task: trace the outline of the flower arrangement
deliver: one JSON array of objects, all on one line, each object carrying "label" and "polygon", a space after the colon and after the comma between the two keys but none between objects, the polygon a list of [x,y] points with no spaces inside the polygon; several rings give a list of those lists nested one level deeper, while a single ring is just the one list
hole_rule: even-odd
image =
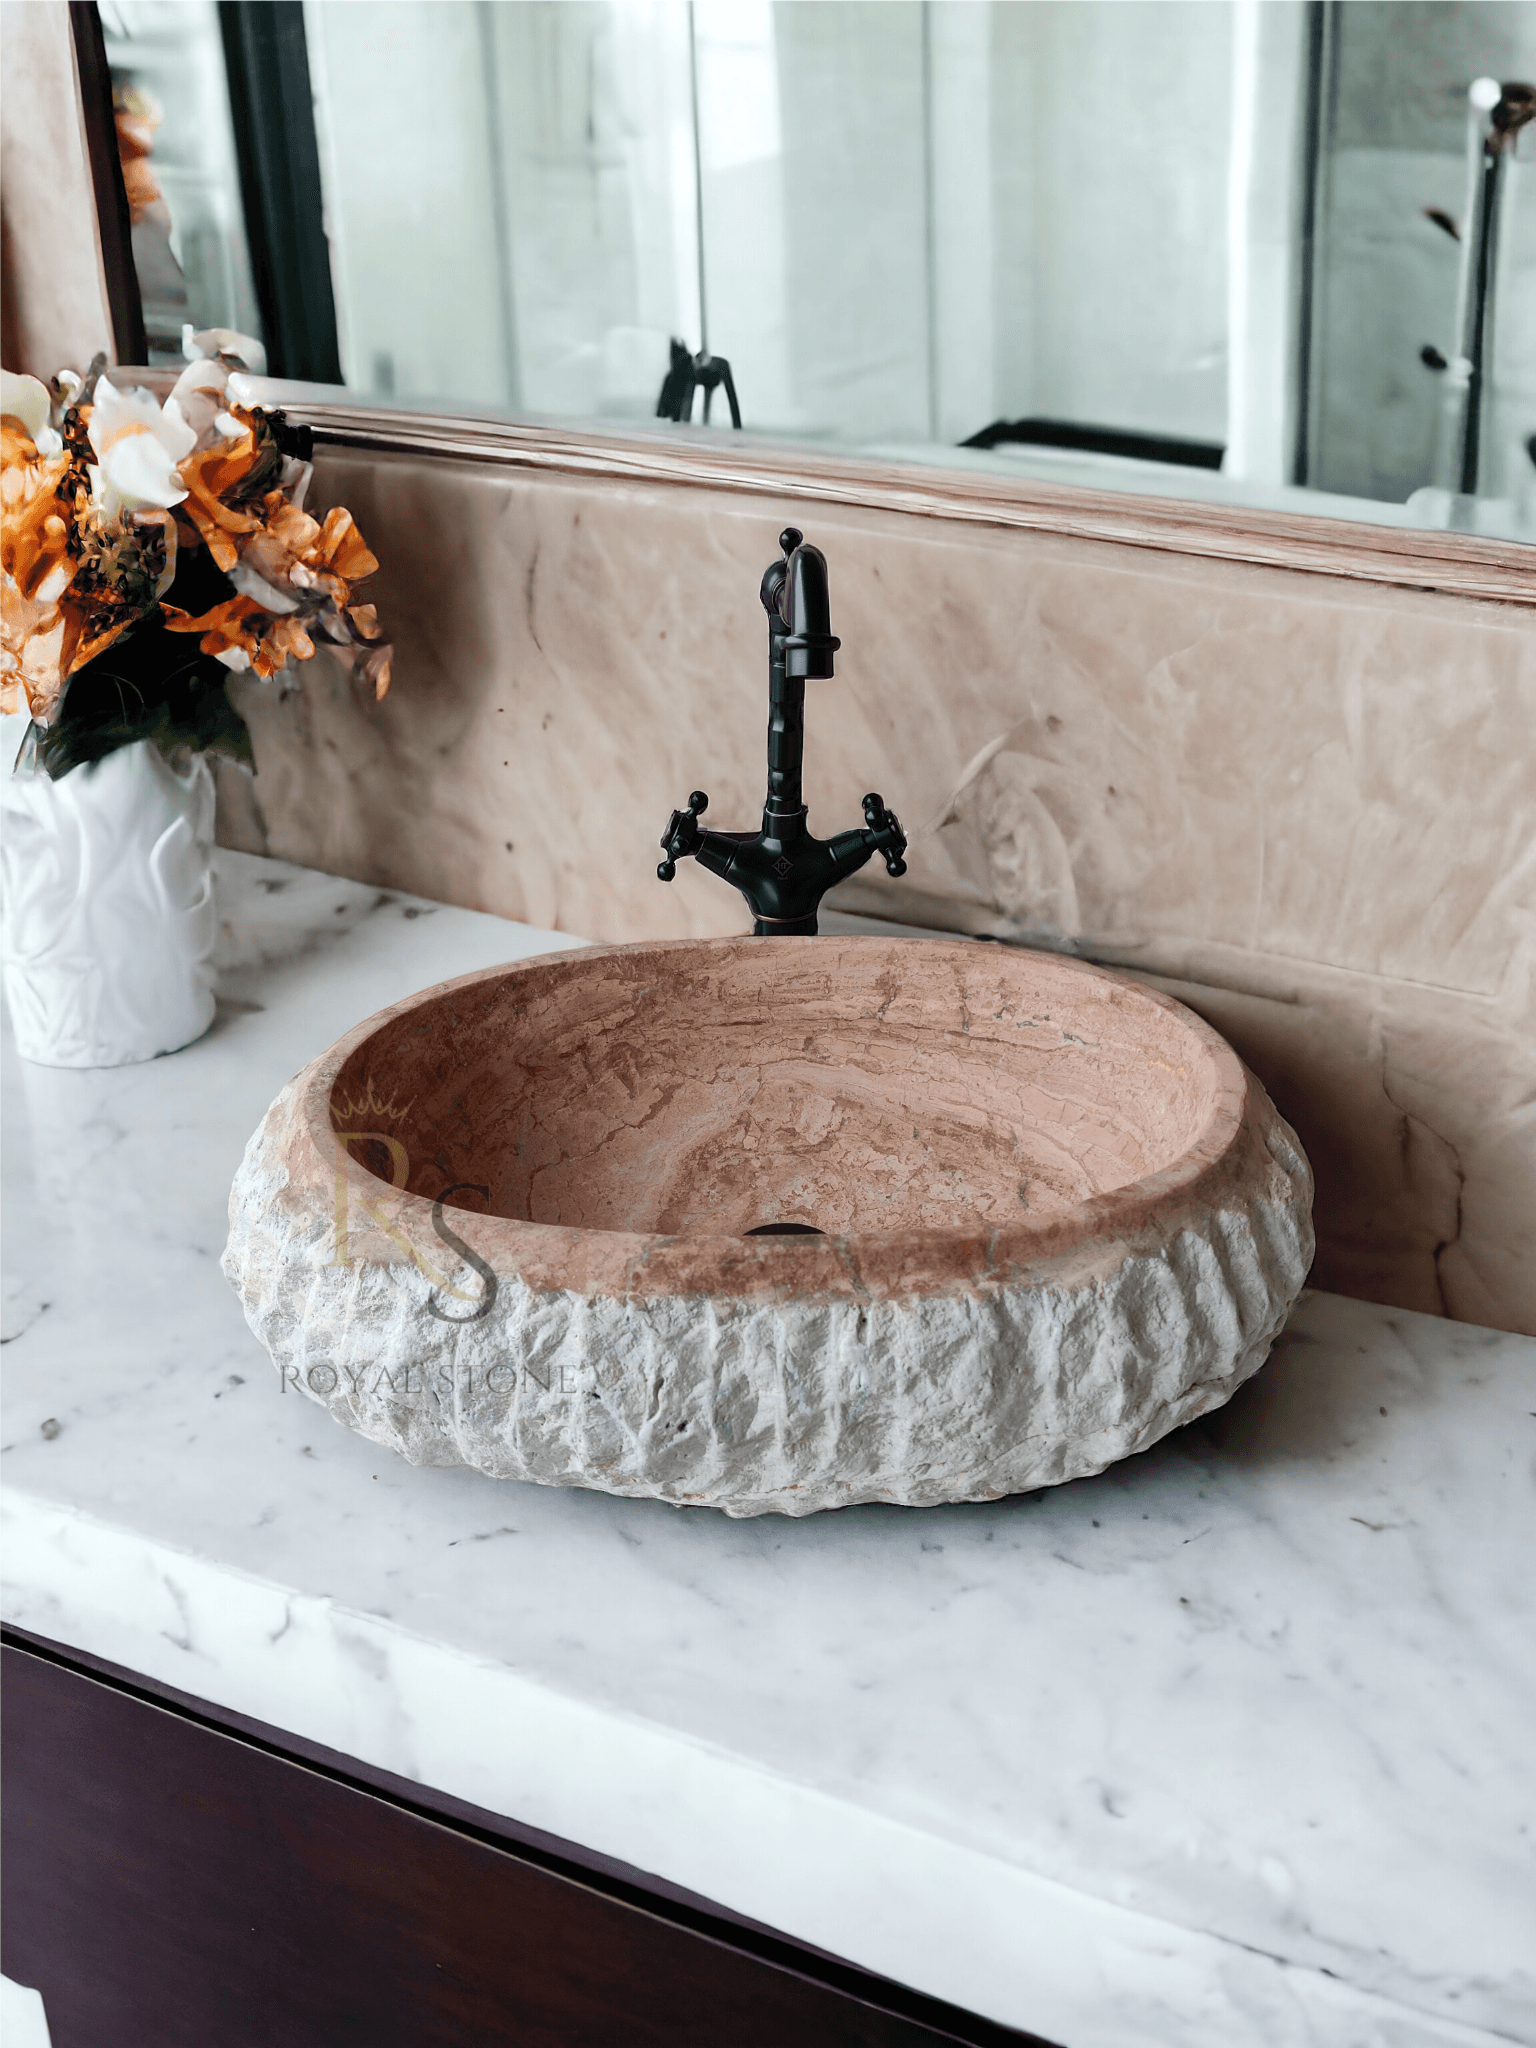
[{"label": "flower arrangement", "polygon": [[372,605],[356,601],[353,586],[379,567],[348,511],[335,507],[320,521],[302,509],[312,473],[310,435],[275,411],[239,402],[242,337],[219,331],[186,339],[191,361],[162,407],[149,391],[115,385],[99,357],[84,377],[64,370],[49,384],[5,371],[0,404],[0,709],[30,712],[33,724],[20,759],[56,777],[140,738],[167,752],[216,750],[250,761],[249,735],[226,689],[232,671],[287,680],[288,665],[310,659],[321,641],[342,652],[377,701],[390,687],[391,655]]}]

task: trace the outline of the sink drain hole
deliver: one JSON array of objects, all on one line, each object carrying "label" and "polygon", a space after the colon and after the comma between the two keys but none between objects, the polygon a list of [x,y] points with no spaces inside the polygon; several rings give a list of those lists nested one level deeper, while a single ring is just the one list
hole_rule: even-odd
[{"label": "sink drain hole", "polygon": [[822,1231],[814,1226],[798,1222],[778,1222],[757,1226],[744,1234],[751,1236],[770,1235],[824,1235]]}]

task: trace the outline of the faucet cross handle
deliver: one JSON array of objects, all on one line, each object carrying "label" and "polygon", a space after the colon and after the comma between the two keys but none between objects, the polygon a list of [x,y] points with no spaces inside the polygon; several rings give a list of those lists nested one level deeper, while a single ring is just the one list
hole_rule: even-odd
[{"label": "faucet cross handle", "polygon": [[658,878],[665,882],[673,881],[676,873],[676,861],[697,851],[702,836],[697,820],[708,807],[707,793],[695,790],[689,797],[687,810],[674,810],[661,841],[666,857],[657,867]]},{"label": "faucet cross handle", "polygon": [[862,802],[869,843],[883,855],[889,876],[898,877],[906,873],[905,853],[908,842],[895,814],[888,809],[879,793],[872,792],[865,795]]}]

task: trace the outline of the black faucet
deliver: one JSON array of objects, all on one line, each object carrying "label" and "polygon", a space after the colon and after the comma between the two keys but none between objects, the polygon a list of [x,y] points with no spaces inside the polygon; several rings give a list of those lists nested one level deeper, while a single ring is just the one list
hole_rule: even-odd
[{"label": "black faucet", "polygon": [[822,842],[810,834],[802,794],[805,680],[831,678],[839,639],[831,633],[826,561],[796,528],[780,534],[781,556],[765,571],[760,592],[769,627],[768,789],[759,833],[731,833],[702,828],[698,821],[709,801],[701,790],[690,795],[687,810],[674,811],[661,842],[666,856],[656,871],[663,882],[674,879],[677,860],[688,855],[739,889],[754,914],[754,934],[759,936],[816,934],[820,899],[834,884],[862,868],[878,849],[892,877],[905,873],[906,837],[877,792],[863,797],[865,825]]},{"label": "black faucet", "polygon": [[740,430],[742,423],[741,412],[729,362],[723,357],[711,356],[705,348],[693,356],[682,341],[672,338],[670,345],[670,367],[664,379],[656,410],[658,417],[685,423],[691,422],[695,391],[703,389],[703,421],[709,425],[712,395],[715,389],[723,386],[730,412],[733,429]]}]

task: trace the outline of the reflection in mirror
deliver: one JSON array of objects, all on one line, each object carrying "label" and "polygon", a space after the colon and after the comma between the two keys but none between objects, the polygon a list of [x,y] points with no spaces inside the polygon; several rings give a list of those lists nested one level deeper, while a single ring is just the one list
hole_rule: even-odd
[{"label": "reflection in mirror", "polygon": [[[1510,534],[1536,534],[1536,81],[1536,8],[1493,0],[716,0],[266,0],[220,7],[112,0],[109,51],[125,87],[168,16],[204,19],[233,61],[212,131],[233,121],[260,308],[275,373],[325,377],[327,332],[348,386],[374,400],[625,421],[740,416],[746,432],[1024,476]],[[308,161],[329,256],[302,281],[279,273],[274,205],[302,206]],[[188,300],[209,301],[202,243],[179,227]],[[277,72],[251,64],[252,18]],[[240,303],[236,262],[224,291],[232,326]]]},{"label": "reflection in mirror", "polygon": [[197,330],[223,326],[257,335],[260,319],[247,251],[240,181],[225,83],[225,62],[214,0],[185,0],[185,4],[142,4],[142,0],[100,0],[99,10],[112,82],[115,125],[131,222],[131,239],[152,361],[181,359],[181,329],[187,323]]}]

